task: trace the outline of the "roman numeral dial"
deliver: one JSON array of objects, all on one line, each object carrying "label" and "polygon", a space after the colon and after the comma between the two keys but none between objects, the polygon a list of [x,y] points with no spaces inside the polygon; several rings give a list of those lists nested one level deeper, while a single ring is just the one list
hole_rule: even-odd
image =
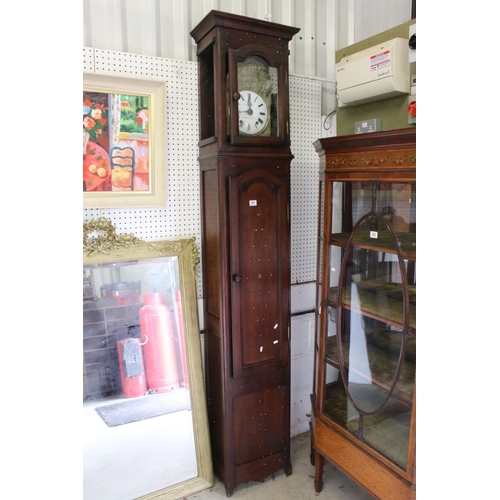
[{"label": "roman numeral dial", "polygon": [[250,135],[260,135],[267,126],[269,119],[269,111],[262,96],[255,92],[249,90],[240,91],[240,97],[238,101],[239,121],[239,130],[241,134]]}]

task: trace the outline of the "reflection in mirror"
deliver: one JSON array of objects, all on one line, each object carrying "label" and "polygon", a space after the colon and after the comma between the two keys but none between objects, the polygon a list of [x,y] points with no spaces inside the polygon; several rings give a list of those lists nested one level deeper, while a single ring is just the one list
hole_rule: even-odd
[{"label": "reflection in mirror", "polygon": [[195,278],[195,267],[198,261],[196,247],[192,239],[172,242],[136,243],[125,249],[113,249],[107,254],[84,255],[83,276],[83,432],[84,500],[96,500],[151,498],[175,499],[213,486],[213,479],[203,378]]}]

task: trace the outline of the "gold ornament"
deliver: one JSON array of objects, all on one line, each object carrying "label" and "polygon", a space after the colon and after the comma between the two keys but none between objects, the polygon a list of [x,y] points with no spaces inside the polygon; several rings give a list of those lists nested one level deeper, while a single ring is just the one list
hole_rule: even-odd
[{"label": "gold ornament", "polygon": [[[132,245],[142,241],[132,233],[126,234],[116,234],[116,228],[111,220],[101,217],[100,219],[84,222],[83,227],[83,250],[90,256],[98,252],[105,254],[109,254],[111,249],[123,248],[127,248]],[[96,236],[89,236],[93,233],[100,233]]]}]

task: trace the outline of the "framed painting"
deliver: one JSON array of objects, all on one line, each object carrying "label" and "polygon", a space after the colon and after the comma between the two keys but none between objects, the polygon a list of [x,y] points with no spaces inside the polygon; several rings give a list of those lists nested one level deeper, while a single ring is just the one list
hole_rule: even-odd
[{"label": "framed painting", "polygon": [[83,208],[141,207],[166,205],[166,86],[165,82],[132,79],[91,73],[83,73]]}]

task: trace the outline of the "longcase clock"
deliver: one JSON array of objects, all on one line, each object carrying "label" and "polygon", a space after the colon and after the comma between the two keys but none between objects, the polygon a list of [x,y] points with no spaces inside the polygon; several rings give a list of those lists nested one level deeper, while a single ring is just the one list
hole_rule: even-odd
[{"label": "longcase clock", "polygon": [[227,496],[231,496],[236,486],[249,481],[259,481],[283,469],[288,476],[292,471],[290,459],[290,224],[289,215],[291,153],[290,149],[288,68],[289,42],[300,29],[212,10],[190,33],[197,45],[199,94],[201,197],[203,282],[207,394],[214,472],[224,482]]}]

